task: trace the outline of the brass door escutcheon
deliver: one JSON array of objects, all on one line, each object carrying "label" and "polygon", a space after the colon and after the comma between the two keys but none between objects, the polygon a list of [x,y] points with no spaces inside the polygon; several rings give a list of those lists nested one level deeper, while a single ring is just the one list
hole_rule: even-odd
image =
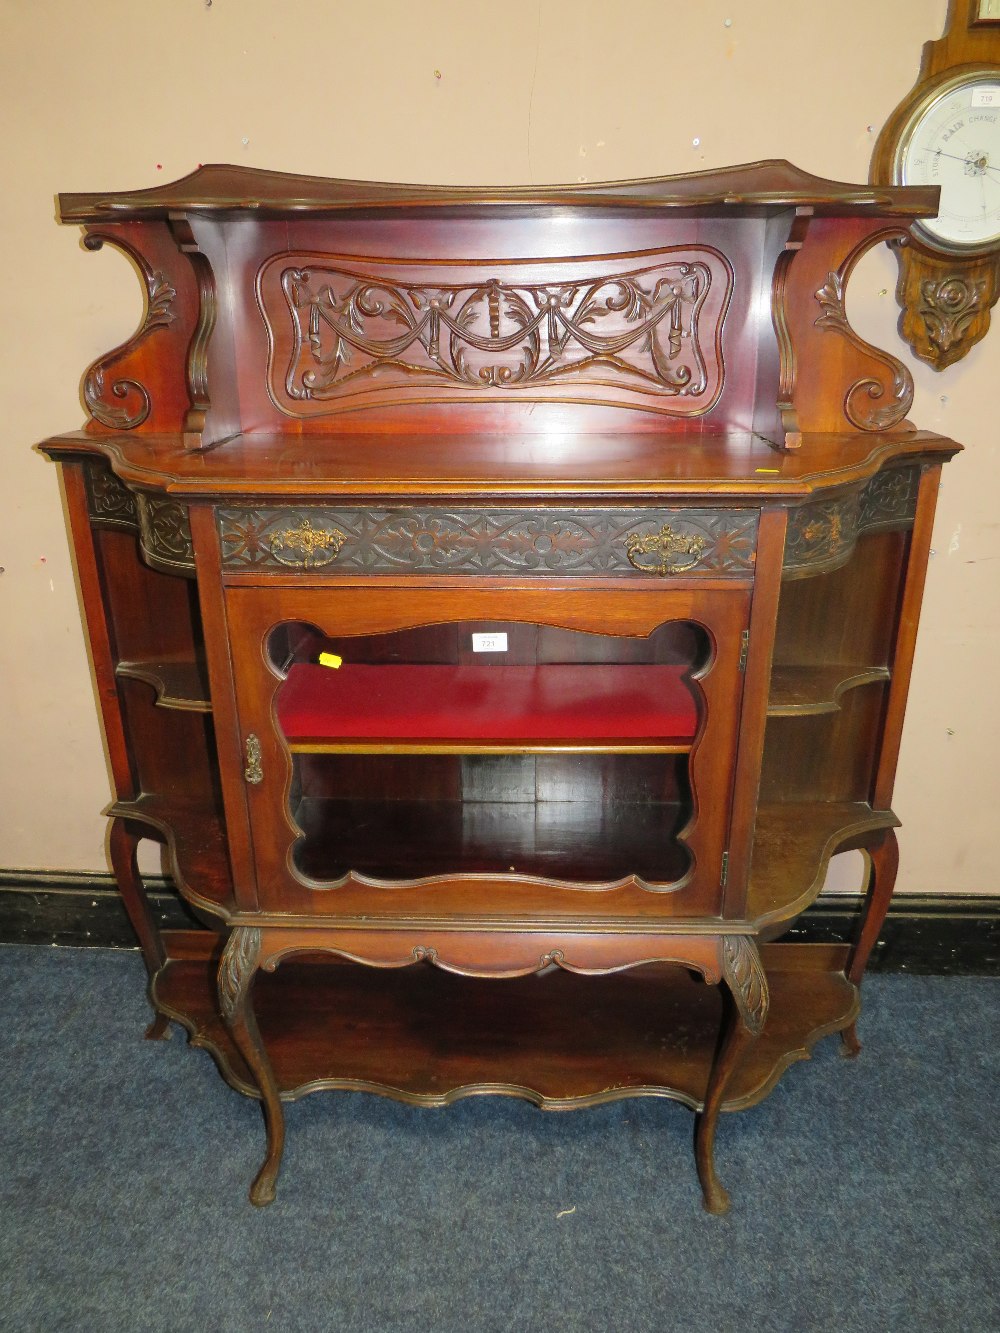
[{"label": "brass door escutcheon", "polygon": [[245,780],[249,783],[254,785],[261,784],[263,777],[261,747],[257,734],[251,733],[246,737],[245,748],[246,762],[244,772]]}]

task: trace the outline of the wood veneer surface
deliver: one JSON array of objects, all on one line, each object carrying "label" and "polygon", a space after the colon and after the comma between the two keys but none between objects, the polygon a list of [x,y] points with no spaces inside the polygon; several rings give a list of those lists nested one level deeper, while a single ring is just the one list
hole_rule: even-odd
[{"label": "wood veneer surface", "polygon": [[806,497],[820,489],[870,477],[889,460],[951,457],[961,446],[932,432],[810,434],[800,449],[779,453],[751,432],[714,432],[691,427],[682,435],[666,437],[651,430],[648,418],[611,408],[612,419],[603,430],[580,431],[571,410],[532,413],[535,433],[523,414],[512,414],[509,432],[449,433],[446,410],[407,422],[407,433],[312,433],[306,442],[296,435],[242,434],[206,452],[186,449],[181,435],[94,435],[80,430],[53,437],[42,446],[55,457],[104,453],[122,479],[179,495],[403,495],[407,494],[573,496],[592,494],[606,501],[617,495],[686,496],[693,492],[721,496],[738,493],[746,498]]},{"label": "wood veneer surface", "polygon": [[820,178],[783,159],[767,159],[752,163],[672,176],[638,178],[608,182],[492,187],[398,183],[328,178],[224,164],[205,164],[177,181],[141,190],[60,194],[60,221],[159,219],[178,209],[221,215],[250,211],[256,217],[280,216],[292,218],[371,208],[462,208],[466,213],[476,206],[510,211],[520,205],[530,205],[536,213],[549,202],[565,207],[604,208],[609,206],[697,208],[700,214],[713,205],[723,205],[730,211],[810,205],[820,211],[918,214],[932,216],[937,209],[937,190],[927,187],[902,189],[888,185],[866,186]]}]

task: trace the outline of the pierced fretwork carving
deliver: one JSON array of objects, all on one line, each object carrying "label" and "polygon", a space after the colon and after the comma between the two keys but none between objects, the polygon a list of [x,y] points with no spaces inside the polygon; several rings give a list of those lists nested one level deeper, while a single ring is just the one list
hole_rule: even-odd
[{"label": "pierced fretwork carving", "polygon": [[99,250],[106,241],[127,253],[139,268],[147,292],[147,306],[142,325],[131,338],[102,357],[89,368],[84,378],[83,393],[86,406],[92,417],[109,429],[125,431],[133,429],[148,419],[152,405],[148,390],[136,380],[125,377],[109,381],[113,366],[135,350],[152,332],[171,323],[175,317],[170,307],[177,293],[162,272],[153,270],[141,253],[118,236],[100,232],[90,232],[83,242],[88,249]]},{"label": "pierced fretwork carving", "polygon": [[[658,401],[660,409],[693,416],[709,410],[722,388],[721,328],[733,279],[728,264],[708,247],[693,246],[662,253],[654,263],[620,272],[565,274],[565,266],[553,271],[552,280],[509,280],[499,265],[455,282],[446,266],[424,264],[413,279],[398,268],[381,273],[332,256],[286,255],[264,267],[260,282],[260,301],[271,339],[271,391],[282,410],[297,416],[340,410],[351,399],[381,400],[475,393],[497,396],[521,391],[534,398],[543,390],[559,397],[585,396],[602,401],[624,401],[622,390]],[[428,280],[427,268],[440,270],[440,280]]]},{"label": "pierced fretwork carving", "polygon": [[118,527],[134,530],[138,529],[138,518],[134,495],[114,473],[108,465],[100,461],[89,460],[83,465],[88,502],[88,513],[91,523],[97,526]]},{"label": "pierced fretwork carving", "polygon": [[910,526],[914,520],[921,472],[919,467],[890,469],[878,474],[867,483],[836,499],[818,501],[789,511],[784,558],[784,575],[802,575],[811,574],[838,567],[849,559],[859,536],[866,531]]},{"label": "pierced fretwork carving", "polygon": [[912,404],[914,391],[912,376],[906,366],[896,358],[861,339],[848,322],[844,300],[845,275],[843,271],[829,273],[826,283],[815,294],[823,313],[814,321],[817,327],[839,333],[864,355],[884,364],[889,374],[885,379],[868,376],[858,380],[848,388],[844,400],[844,414],[857,429],[868,431],[890,430],[904,420]]},{"label": "pierced fretwork carving", "polygon": [[194,574],[194,553],[187,506],[169,498],[138,492],[137,496],[140,542],[146,560],[152,567],[168,573]]},{"label": "pierced fretwork carving", "polygon": [[[328,566],[355,574],[445,572],[484,575],[515,572],[520,576],[547,575],[636,577],[637,571],[656,572],[660,560],[669,558],[672,572],[744,577],[754,566],[757,522],[756,510],[652,510],[612,511],[515,510],[459,511],[432,509],[333,509],[317,506],[302,509],[284,508],[262,509],[226,508],[218,510],[223,566],[230,570],[295,567],[306,571]],[[648,540],[650,551],[660,551],[665,528],[684,547],[666,555],[642,555],[638,547]],[[304,546],[289,541],[288,533],[310,535]]]},{"label": "pierced fretwork carving", "polygon": [[900,469],[892,469],[877,474],[861,489],[858,522],[858,532],[911,524],[915,516],[921,472],[919,466]]},{"label": "pierced fretwork carving", "polygon": [[137,531],[143,556],[150,566],[166,573],[193,576],[195,571],[193,543],[187,506],[168,497],[129,489],[103,461],[89,461],[85,467],[89,519],[96,526],[117,527]]}]

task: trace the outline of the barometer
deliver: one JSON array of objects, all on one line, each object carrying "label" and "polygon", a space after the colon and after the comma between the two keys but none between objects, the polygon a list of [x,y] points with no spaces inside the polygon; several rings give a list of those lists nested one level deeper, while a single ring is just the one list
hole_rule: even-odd
[{"label": "barometer", "polygon": [[875,145],[870,172],[872,183],[940,187],[939,216],[915,221],[906,240],[894,244],[900,269],[896,293],[901,308],[900,332],[918,357],[940,371],[965,355],[988,331],[991,309],[1000,294],[1000,0],[951,0],[945,34],[924,47],[920,74],[913,89],[890,116]]}]

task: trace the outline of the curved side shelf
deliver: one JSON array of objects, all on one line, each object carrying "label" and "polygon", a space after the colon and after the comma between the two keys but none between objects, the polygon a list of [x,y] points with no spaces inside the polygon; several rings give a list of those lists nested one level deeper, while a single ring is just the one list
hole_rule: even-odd
[{"label": "curved side shelf", "polygon": [[[441,1107],[473,1094],[515,1095],[548,1110],[576,1109],[635,1096],[660,1096],[700,1110],[717,1039],[721,1001],[718,988],[697,983],[680,967],[656,964],[597,979],[564,972],[495,981],[444,974],[422,963],[392,971],[326,962],[288,962],[274,975],[260,974],[255,984],[254,1006],[283,1100],[292,1102],[314,1091],[333,1089],[368,1091],[420,1106]],[[819,1038],[848,1026],[858,1014],[858,991],[843,975],[848,950],[843,946],[785,944],[766,946],[763,959],[772,997],[767,1026],[735,1076],[723,1108],[734,1112],[762,1101],[788,1066],[807,1057]],[[249,1096],[259,1095],[219,1016],[215,990],[216,962],[210,959],[171,959],[155,976],[151,993],[157,1010],[187,1028],[192,1045],[209,1051],[229,1085]],[[483,1042],[483,1030],[505,1033],[503,1042]],[[427,1033],[435,1033],[433,1060],[428,1059]],[[571,1051],[564,1038],[570,1029],[576,1039]]]},{"label": "curved side shelf", "polygon": [[212,711],[208,685],[201,665],[192,660],[187,661],[174,659],[161,661],[121,661],[116,668],[116,675],[122,678],[135,679],[150,685],[155,691],[157,705],[171,709],[208,713]]},{"label": "curved side shelf", "polygon": [[888,668],[857,665],[817,665],[775,666],[772,671],[770,695],[767,711],[768,717],[819,715],[838,711],[843,695],[849,691],[868,684],[887,682],[892,678]]},{"label": "curved side shelf", "polygon": [[[233,888],[226,840],[222,822],[201,806],[190,805],[144,793],[136,801],[115,801],[104,813],[110,818],[121,818],[149,826],[168,847],[171,872],[181,896],[194,907],[217,917],[225,917],[233,906]],[[198,892],[192,887],[195,883],[204,891]]]},{"label": "curved side shelf", "polygon": [[868,835],[901,825],[892,810],[875,811],[865,802],[813,803],[780,803],[759,807],[747,901],[747,918],[766,940],[780,934],[782,926],[801,913],[819,894],[830,858],[836,851],[863,846]]}]

